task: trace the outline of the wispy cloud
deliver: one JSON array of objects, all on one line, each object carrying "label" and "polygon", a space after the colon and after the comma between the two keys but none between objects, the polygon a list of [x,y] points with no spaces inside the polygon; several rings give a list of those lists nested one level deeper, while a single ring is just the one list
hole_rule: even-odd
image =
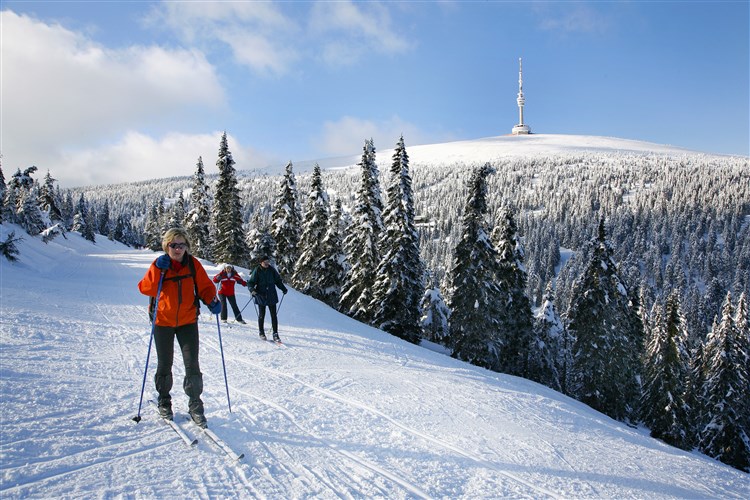
[{"label": "wispy cloud", "polygon": [[299,37],[299,28],[294,20],[283,13],[277,4],[269,2],[162,2],[155,7],[144,21],[149,25],[167,27],[186,44],[193,44],[203,47],[208,51],[218,42],[230,48],[232,56],[238,64],[248,66],[259,72],[277,75],[284,74],[300,56],[296,44]]},{"label": "wispy cloud", "polygon": [[592,34],[603,34],[608,32],[613,24],[612,18],[601,10],[589,3],[577,2],[561,2],[545,3],[534,2],[536,12],[540,19],[539,25],[540,29],[561,35],[568,35],[577,33]]},{"label": "wispy cloud", "polygon": [[412,45],[405,36],[395,29],[391,17],[391,11],[388,4],[373,2],[356,3],[349,1],[340,2],[315,2],[309,20],[310,35],[321,39],[323,59],[330,64],[346,64],[357,60],[369,51],[390,54],[402,53],[411,49]]},{"label": "wispy cloud", "polygon": [[310,3],[234,2],[164,2],[157,5],[145,21],[152,27],[166,27],[187,44],[194,44],[208,51],[218,43],[220,49],[228,46],[235,62],[262,74],[281,76],[292,70],[296,64],[305,59],[314,60],[337,66],[355,63],[371,52],[390,54],[401,53],[410,49],[412,44],[394,28],[391,13],[394,5],[377,2],[323,1]]}]

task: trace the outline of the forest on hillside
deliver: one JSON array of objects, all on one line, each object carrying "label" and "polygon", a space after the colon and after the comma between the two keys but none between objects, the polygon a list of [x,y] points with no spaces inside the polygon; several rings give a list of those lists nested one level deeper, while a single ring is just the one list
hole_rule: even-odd
[{"label": "forest on hillside", "polygon": [[[402,137],[390,159],[378,159],[373,141],[366,141],[360,163],[347,169],[296,173],[290,162],[284,175],[265,175],[236,169],[224,134],[215,170],[198,157],[195,176],[61,190],[48,172],[42,183],[34,179],[35,166],[2,180],[3,220],[21,224],[28,233],[48,238],[73,230],[94,241],[97,234],[137,247],[160,249],[160,236],[168,226],[185,225],[194,237],[193,252],[201,258],[251,268],[259,255],[272,255],[285,281],[349,315],[412,342],[427,340],[444,345],[454,356],[489,369],[529,378],[572,396],[619,420],[648,425],[654,436],[686,450],[694,446],[745,471],[750,468],[750,340],[747,305],[750,288],[750,164],[747,158],[691,154],[672,155],[607,152],[576,152],[461,163],[410,163]],[[7,257],[13,241],[4,242],[3,252]]]}]

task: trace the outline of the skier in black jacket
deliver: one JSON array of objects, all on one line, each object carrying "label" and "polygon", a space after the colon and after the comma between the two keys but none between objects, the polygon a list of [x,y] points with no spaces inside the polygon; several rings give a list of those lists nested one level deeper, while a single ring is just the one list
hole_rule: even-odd
[{"label": "skier in black jacket", "polygon": [[279,342],[277,310],[278,296],[276,290],[277,286],[285,295],[288,291],[283,283],[280,275],[276,269],[270,265],[270,258],[266,256],[260,257],[260,265],[255,268],[247,282],[247,285],[259,308],[258,317],[259,334],[262,339],[266,339],[264,328],[264,323],[266,307],[270,310],[273,334],[273,340]]}]

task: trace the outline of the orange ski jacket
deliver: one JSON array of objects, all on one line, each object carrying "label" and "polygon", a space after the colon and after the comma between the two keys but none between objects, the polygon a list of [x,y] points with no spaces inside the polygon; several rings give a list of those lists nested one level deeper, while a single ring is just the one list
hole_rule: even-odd
[{"label": "orange ski jacket", "polygon": [[[206,304],[211,303],[216,297],[216,288],[200,262],[188,253],[181,264],[172,260],[170,267],[165,274],[159,298],[155,324],[159,326],[175,327],[197,322],[199,311],[198,298]],[[139,291],[143,294],[150,297],[156,297],[161,274],[161,270],[152,263],[142,280],[138,284]],[[191,258],[195,272],[193,277],[189,262]],[[194,296],[197,289],[199,297]]]}]

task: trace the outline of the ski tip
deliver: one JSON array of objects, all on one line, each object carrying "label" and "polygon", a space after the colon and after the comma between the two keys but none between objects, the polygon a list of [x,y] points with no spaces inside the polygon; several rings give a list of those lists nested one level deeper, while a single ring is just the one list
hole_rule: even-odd
[{"label": "ski tip", "polygon": [[198,444],[198,439],[193,439],[193,440],[190,444],[190,446],[194,446]]},{"label": "ski tip", "polygon": [[244,454],[243,452],[242,454],[241,454],[237,457],[237,461],[239,461],[243,459],[245,455]]}]

